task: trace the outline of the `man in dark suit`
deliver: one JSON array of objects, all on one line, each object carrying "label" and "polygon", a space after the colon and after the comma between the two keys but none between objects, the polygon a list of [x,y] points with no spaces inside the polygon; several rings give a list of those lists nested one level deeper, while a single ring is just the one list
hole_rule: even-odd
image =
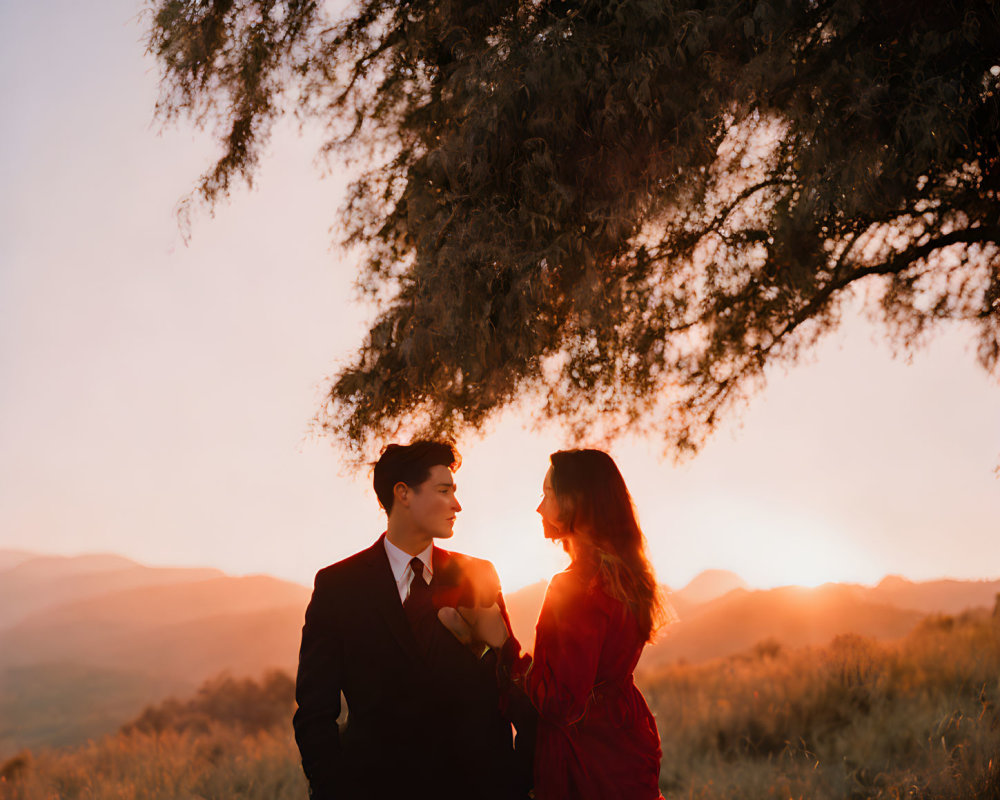
[{"label": "man in dark suit", "polygon": [[[408,446],[388,445],[374,468],[375,491],[388,517],[388,529],[371,547],[318,572],[303,629],[296,689],[295,734],[313,800],[379,800],[383,798],[439,798],[443,800],[509,800],[526,797],[530,785],[533,718],[527,698],[501,695],[497,685],[495,657],[488,648],[459,642],[439,620],[438,609],[503,603],[495,570],[489,562],[442,550],[432,541],[451,537],[459,505],[452,473],[460,464],[457,452],[446,442],[416,442]],[[340,730],[341,691],[347,702],[347,723]],[[518,722],[518,748],[513,747],[511,718]]]}]

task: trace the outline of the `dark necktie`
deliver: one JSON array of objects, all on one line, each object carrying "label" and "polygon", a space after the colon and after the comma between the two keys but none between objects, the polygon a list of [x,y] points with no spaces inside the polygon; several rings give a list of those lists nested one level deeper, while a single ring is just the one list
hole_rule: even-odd
[{"label": "dark necktie", "polygon": [[409,593],[404,603],[404,610],[415,632],[422,633],[426,628],[428,618],[433,610],[432,591],[429,585],[424,581],[424,564],[417,556],[410,560],[410,565],[413,575],[410,584]]}]

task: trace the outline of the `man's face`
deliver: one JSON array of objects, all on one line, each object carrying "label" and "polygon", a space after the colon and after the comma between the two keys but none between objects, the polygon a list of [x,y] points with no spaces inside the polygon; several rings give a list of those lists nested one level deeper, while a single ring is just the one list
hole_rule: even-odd
[{"label": "man's face", "polygon": [[462,509],[456,498],[456,485],[451,472],[446,466],[436,465],[431,468],[427,480],[415,487],[411,487],[408,506],[412,520],[418,528],[436,538],[450,538],[453,534],[453,528],[457,513]]}]

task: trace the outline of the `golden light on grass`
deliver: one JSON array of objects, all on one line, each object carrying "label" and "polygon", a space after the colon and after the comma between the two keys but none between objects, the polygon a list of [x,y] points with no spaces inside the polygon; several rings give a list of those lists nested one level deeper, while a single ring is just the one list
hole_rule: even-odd
[{"label": "golden light on grass", "polygon": [[[991,615],[986,609],[957,616],[930,616],[900,643],[882,643],[852,635],[840,636],[827,646],[787,649],[775,640],[763,642],[738,655],[701,664],[678,663],[636,676],[657,720],[662,743],[660,787],[667,800],[767,800],[792,797],[825,800],[848,797],[933,797],[948,800],[994,800],[1000,791],[1000,610]],[[175,707],[173,721],[150,730],[129,730],[74,749],[23,754],[0,765],[0,800],[131,800],[186,797],[240,797],[249,800],[291,800],[307,794],[290,728],[291,697],[269,727],[252,731],[224,722],[247,682],[215,681],[200,693],[221,702],[199,704],[197,719]]]}]

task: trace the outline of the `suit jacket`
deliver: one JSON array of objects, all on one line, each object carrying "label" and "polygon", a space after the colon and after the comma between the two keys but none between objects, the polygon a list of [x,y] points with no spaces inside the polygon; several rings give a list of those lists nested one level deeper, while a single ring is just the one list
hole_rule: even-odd
[{"label": "suit jacket", "polygon": [[[296,686],[297,710],[292,721],[313,800],[409,797],[502,800],[525,797],[530,786],[534,719],[527,699],[500,697],[493,652],[478,658],[435,619],[432,630],[419,641],[405,615],[381,536],[373,546],[319,572],[305,617]],[[471,604],[471,594],[482,591],[483,575],[496,576],[491,563],[433,548],[434,577],[431,586],[436,605]],[[340,731],[341,692],[348,703],[347,723]],[[519,731],[517,752],[513,746],[511,720],[515,716]]]}]

